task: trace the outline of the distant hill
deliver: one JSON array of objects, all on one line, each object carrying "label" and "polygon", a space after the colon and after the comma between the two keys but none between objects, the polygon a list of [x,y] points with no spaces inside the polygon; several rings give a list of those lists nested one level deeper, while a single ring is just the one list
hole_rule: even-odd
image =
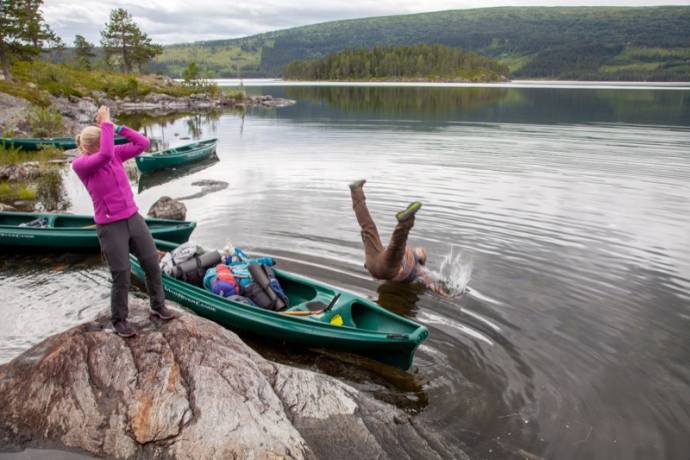
[{"label": "distant hill", "polygon": [[337,21],[266,33],[244,38],[168,46],[152,65],[153,69],[177,77],[189,62],[195,61],[203,66],[215,77],[236,77],[240,71],[242,76],[280,76],[285,65],[294,60],[321,58],[345,49],[392,45],[437,44],[460,48],[495,58],[510,68],[512,78],[532,78],[685,81],[690,81],[690,6],[637,8],[587,7],[515,7],[456,10],[430,13]]}]

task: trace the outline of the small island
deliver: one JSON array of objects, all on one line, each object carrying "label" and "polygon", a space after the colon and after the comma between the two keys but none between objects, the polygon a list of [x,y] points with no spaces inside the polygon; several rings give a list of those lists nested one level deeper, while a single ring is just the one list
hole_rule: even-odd
[{"label": "small island", "polygon": [[320,59],[294,61],[284,67],[283,78],[287,80],[389,81],[480,82],[490,82],[507,81],[508,67],[491,58],[459,49],[440,45],[385,46],[368,49],[364,48],[345,50]]}]

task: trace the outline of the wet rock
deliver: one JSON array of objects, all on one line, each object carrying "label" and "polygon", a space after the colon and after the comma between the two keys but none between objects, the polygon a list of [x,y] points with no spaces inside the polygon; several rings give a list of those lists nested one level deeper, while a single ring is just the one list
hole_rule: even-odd
[{"label": "wet rock", "polygon": [[0,167],[0,180],[18,181],[22,181],[37,177],[39,173],[39,162],[25,162],[25,163],[9,165]]},{"label": "wet rock", "polygon": [[17,200],[12,203],[13,206],[19,210],[28,211],[33,210],[35,202],[28,200]]},{"label": "wet rock", "polygon": [[393,407],[377,401],[332,378],[309,371],[269,362],[245,345],[237,335],[208,320],[183,312],[178,320],[163,322],[152,319],[143,300],[131,300],[130,321],[139,333],[134,339],[122,339],[109,330],[109,313],[107,309],[96,319],[49,338],[0,368],[0,407],[4,408],[0,422],[0,449],[22,448],[27,446],[80,449],[94,455],[124,458],[465,458],[461,450],[443,444],[430,432]]},{"label": "wet rock", "polygon": [[295,104],[296,102],[295,100],[280,98],[275,98],[269,95],[262,95],[260,96],[249,96],[246,101],[247,105],[254,105],[266,107],[270,107],[277,108],[289,106]]},{"label": "wet rock", "polygon": [[194,182],[190,185],[202,187],[200,191],[196,193],[182,197],[176,198],[179,200],[185,200],[199,198],[208,194],[222,190],[228,187],[228,182],[205,179]]},{"label": "wet rock", "polygon": [[63,151],[63,154],[69,159],[71,159],[81,154],[81,152],[78,147],[73,149],[68,149]]},{"label": "wet rock", "polygon": [[184,204],[177,200],[167,196],[161,196],[151,207],[148,212],[148,216],[158,218],[180,220],[185,220],[186,214],[186,207]]}]

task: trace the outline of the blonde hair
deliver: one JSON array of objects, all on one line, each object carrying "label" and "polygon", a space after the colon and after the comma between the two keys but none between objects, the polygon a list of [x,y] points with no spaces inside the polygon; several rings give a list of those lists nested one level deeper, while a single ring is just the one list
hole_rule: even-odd
[{"label": "blonde hair", "polygon": [[76,136],[76,141],[77,145],[81,151],[89,154],[94,153],[98,151],[100,147],[100,141],[101,129],[97,127],[93,126],[88,126],[82,130],[80,134]]}]

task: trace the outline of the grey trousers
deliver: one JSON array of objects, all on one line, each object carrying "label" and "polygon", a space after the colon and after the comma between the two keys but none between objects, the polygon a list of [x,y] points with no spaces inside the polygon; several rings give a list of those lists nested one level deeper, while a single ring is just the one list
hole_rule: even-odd
[{"label": "grey trousers", "polygon": [[113,322],[124,320],[128,317],[128,291],[130,284],[130,264],[128,258],[130,251],[137,257],[145,273],[145,284],[150,297],[150,304],[152,309],[157,310],[164,306],[164,294],[158,257],[153,239],[144,219],[140,214],[137,213],[130,218],[104,225],[97,225],[97,234],[100,244],[102,253],[108,263],[112,276],[111,299],[111,310]]}]

